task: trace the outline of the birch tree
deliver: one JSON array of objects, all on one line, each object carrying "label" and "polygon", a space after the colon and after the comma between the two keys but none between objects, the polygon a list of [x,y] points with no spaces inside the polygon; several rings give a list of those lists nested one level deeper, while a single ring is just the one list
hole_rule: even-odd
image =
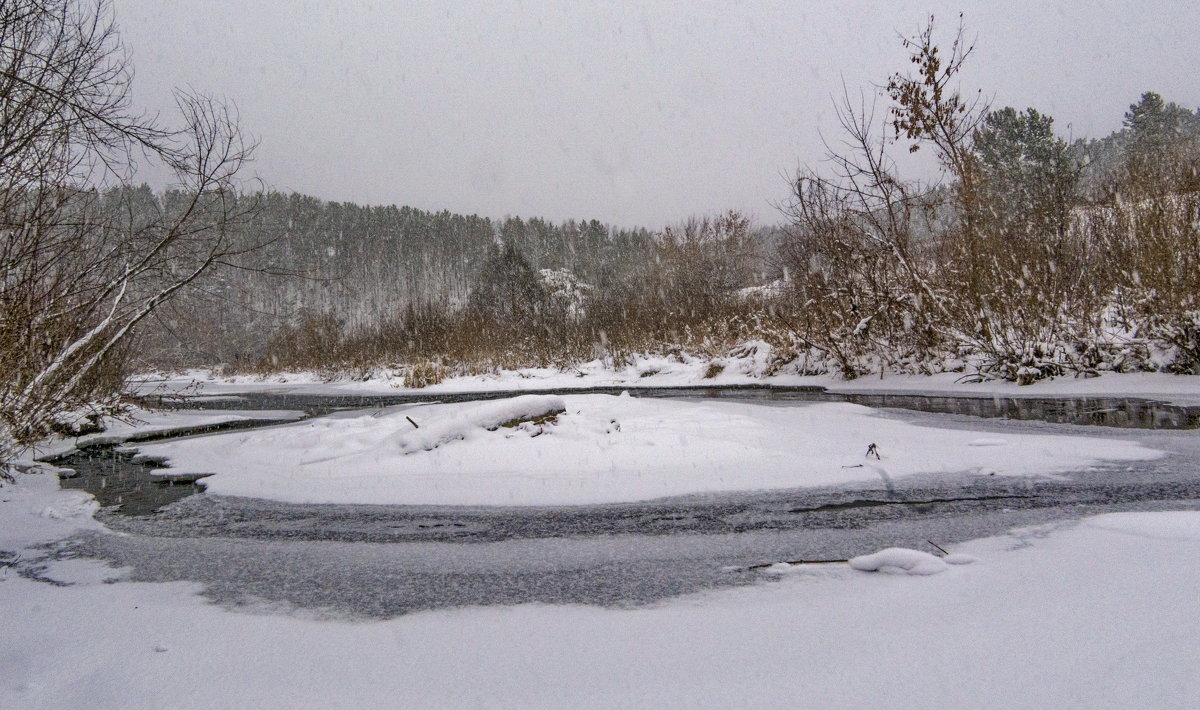
[{"label": "birch tree", "polygon": [[[178,91],[176,126],[133,110],[130,99],[132,69],[106,0],[25,0],[0,4],[0,361],[0,460],[40,436],[67,413],[111,395],[119,388],[132,337],[140,322],[214,266],[228,264],[248,248],[237,228],[254,204],[238,194],[238,178],[253,150],[231,108],[206,95]],[[161,200],[132,186],[136,166],[150,162],[162,163],[174,174],[174,188]]]}]

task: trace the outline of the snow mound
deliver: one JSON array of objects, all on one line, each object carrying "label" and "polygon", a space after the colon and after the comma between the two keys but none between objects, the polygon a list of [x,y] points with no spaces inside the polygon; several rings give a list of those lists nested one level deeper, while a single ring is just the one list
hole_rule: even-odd
[{"label": "snow mound", "polygon": [[888,548],[875,553],[851,558],[848,563],[853,569],[872,572],[879,571],[901,571],[910,575],[930,575],[940,573],[948,569],[947,561],[925,552],[904,548]]},{"label": "snow mound", "polygon": [[502,426],[516,426],[524,422],[536,423],[566,411],[566,405],[562,397],[555,395],[525,395],[516,397],[488,402],[457,411],[423,424],[418,423],[416,428],[401,435],[399,439],[399,447],[406,454],[421,451],[430,451],[451,441],[467,439],[482,430],[494,431]]}]

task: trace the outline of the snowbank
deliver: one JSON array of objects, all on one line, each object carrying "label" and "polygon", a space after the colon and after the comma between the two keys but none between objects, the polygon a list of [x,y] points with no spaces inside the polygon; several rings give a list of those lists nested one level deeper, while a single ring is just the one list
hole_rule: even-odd
[{"label": "snowbank", "polygon": [[540,420],[545,420],[565,411],[566,406],[562,397],[551,395],[525,395],[506,399],[496,400],[470,406],[458,407],[422,427],[406,414],[406,420],[413,425],[413,431],[403,433],[399,438],[399,448],[405,453],[428,451],[455,440],[466,440],[486,431],[494,431],[503,426],[531,425],[522,429],[531,433],[535,431],[529,426],[536,426],[538,433],[542,432]]},{"label": "snowbank", "polygon": [[[90,494],[77,490],[60,490],[55,467],[43,464],[21,466],[26,472],[15,474],[16,484],[0,481],[0,553],[20,554],[20,550],[60,539],[80,530],[100,531],[105,529],[91,517],[99,509],[99,505]],[[4,696],[0,693],[0,706]],[[0,574],[6,573],[1,567]]]},{"label": "snowbank", "polygon": [[926,576],[943,572],[949,568],[947,561],[925,552],[903,548],[888,548],[875,553],[851,558],[847,564],[855,570],[872,572],[877,571],[898,570],[911,575]]},{"label": "snowbank", "polygon": [[[923,473],[1031,476],[1092,466],[1101,462],[1151,459],[1161,454],[1131,442],[1092,437],[1011,434],[980,447],[976,432],[913,425],[882,416],[866,407],[841,402],[782,407],[734,403],[647,399],[601,395],[573,395],[561,397],[521,397],[491,402],[398,407],[370,412],[353,412],[265,429],[139,446],[143,454],[168,460],[172,473],[216,473],[203,481],[210,493],[309,503],[525,505],[576,505],[632,501],[700,493],[863,483],[889,487],[893,478]],[[512,418],[541,416],[562,410],[552,421],[511,427],[495,426]],[[875,444],[882,458],[865,458],[869,444]]]},{"label": "snowbank", "polygon": [[903,548],[887,548],[876,553],[854,557],[847,561],[849,566],[856,570],[870,572],[884,572],[903,573],[911,575],[926,576],[943,572],[949,569],[949,565],[973,564],[978,559],[973,556],[961,553],[951,553],[939,557],[927,552]]},{"label": "snowbank", "polygon": [[104,432],[75,437],[56,437],[45,440],[23,455],[23,460],[30,461],[34,458],[48,458],[88,445],[125,442],[177,431],[187,431],[247,421],[294,421],[306,417],[305,412],[285,410],[240,410],[236,411],[192,409],[168,410],[151,410],[132,406],[127,414],[120,419],[104,418]]},{"label": "snowbank", "polygon": [[132,382],[136,391],[163,393],[200,391],[212,395],[265,391],[317,394],[393,394],[406,391],[437,393],[556,390],[591,387],[661,387],[707,385],[731,385],[822,386],[832,392],[915,393],[977,396],[1102,397],[1106,396],[1139,397],[1188,405],[1200,405],[1200,377],[1154,373],[1108,373],[1096,378],[1057,377],[1022,386],[1007,381],[962,382],[962,373],[943,373],[929,376],[888,374],[885,378],[865,377],[850,381],[826,375],[772,374],[772,349],[765,343],[754,342],[741,345],[722,358],[702,358],[682,354],[674,356],[636,356],[628,365],[614,366],[611,361],[595,360],[564,370],[549,368],[529,368],[482,375],[456,376],[420,390],[408,390],[401,371],[379,370],[369,378],[331,381],[313,372],[279,373],[274,375],[218,377],[208,370],[196,370],[165,377],[147,375]]}]

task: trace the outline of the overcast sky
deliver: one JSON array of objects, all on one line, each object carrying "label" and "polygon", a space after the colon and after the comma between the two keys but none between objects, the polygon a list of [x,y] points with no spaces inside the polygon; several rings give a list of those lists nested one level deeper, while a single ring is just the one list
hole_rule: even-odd
[{"label": "overcast sky", "polygon": [[168,107],[172,86],[188,86],[223,96],[237,105],[245,128],[262,140],[253,169],[271,188],[338,200],[483,214],[597,219],[622,225],[658,227],[691,215],[737,208],[765,223],[778,219],[772,205],[787,197],[787,173],[822,156],[820,134],[837,137],[831,101],[846,86],[869,91],[907,63],[897,33],[912,34],[932,11],[948,40],[961,7],[978,49],[964,78],[964,88],[982,88],[996,105],[1033,106],[1052,115],[1063,136],[1101,136],[1119,127],[1123,111],[1146,89],[1191,108],[1200,107],[1200,4],[1189,2],[1042,1],[969,3],[787,1],[783,2],[680,1],[603,3],[488,0],[453,2],[202,0],[115,0],[117,19],[136,66],[135,99],[150,108]]}]

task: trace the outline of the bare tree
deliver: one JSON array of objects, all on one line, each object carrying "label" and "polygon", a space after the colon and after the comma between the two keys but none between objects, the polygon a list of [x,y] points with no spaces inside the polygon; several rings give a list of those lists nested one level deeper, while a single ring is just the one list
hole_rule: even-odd
[{"label": "bare tree", "polygon": [[[235,112],[215,99],[195,93],[176,93],[181,128],[166,129],[156,118],[134,112],[130,105],[131,68],[105,0],[33,0],[3,4],[0,10],[0,353],[6,366],[0,382],[0,457],[14,445],[36,440],[60,415],[114,393],[120,382],[124,353],[139,322],[215,265],[227,263],[247,248],[236,228],[254,205],[239,195],[238,176],[255,147],[243,137]],[[161,199],[131,187],[135,166],[144,161],[160,161],[174,172],[176,186]]]},{"label": "bare tree", "polygon": [[959,233],[951,245],[958,253],[954,258],[959,279],[965,282],[972,291],[979,292],[988,278],[986,264],[989,246],[981,235],[981,223],[988,218],[980,197],[981,169],[978,155],[973,148],[972,138],[987,114],[988,105],[978,89],[973,96],[965,96],[957,86],[964,65],[974,52],[974,43],[967,39],[962,13],[948,51],[943,52],[935,41],[935,20],[932,15],[917,35],[902,38],[902,44],[910,53],[909,61],[916,69],[915,75],[897,72],[890,77],[886,89],[892,100],[890,115],[896,138],[911,140],[909,150],[915,152],[923,146],[931,146],[942,166],[953,179],[952,187]]},{"label": "bare tree", "polygon": [[753,263],[756,257],[750,220],[735,210],[712,217],[693,217],[678,225],[666,227],[655,242],[654,266],[648,279],[664,308],[678,320],[703,320],[727,308],[736,291],[749,283]]},{"label": "bare tree", "polygon": [[931,221],[935,213],[932,192],[923,185],[901,181],[888,151],[888,141],[871,105],[863,97],[856,105],[847,92],[836,109],[845,139],[839,148],[827,146],[825,174],[802,169],[794,180],[792,198],[783,210],[790,220],[789,240],[782,249],[799,302],[789,325],[804,346],[817,349],[836,362],[842,375],[850,379],[863,373],[864,354],[896,360],[930,348],[935,330],[945,323],[946,299],[930,273]]}]

